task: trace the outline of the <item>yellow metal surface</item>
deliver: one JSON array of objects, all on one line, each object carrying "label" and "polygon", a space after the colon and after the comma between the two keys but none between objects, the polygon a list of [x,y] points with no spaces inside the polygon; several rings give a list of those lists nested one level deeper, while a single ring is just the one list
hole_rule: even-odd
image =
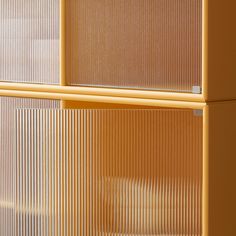
[{"label": "yellow metal surface", "polygon": [[203,110],[203,181],[202,202],[202,206],[203,210],[202,211],[203,215],[202,218],[203,236],[208,236],[208,191],[208,179],[209,157],[209,147],[208,149],[209,141],[209,128],[208,130],[209,124],[209,107],[207,106],[205,106]]},{"label": "yellow metal surface", "polygon": [[202,10],[203,12],[202,17],[203,15],[202,24],[202,94],[204,98],[204,101],[207,96],[208,90],[208,49],[207,51],[208,43],[208,0],[203,0],[203,6]]},{"label": "yellow metal surface", "polygon": [[117,104],[107,103],[89,102],[71,101],[66,101],[62,100],[62,108],[65,109],[153,109],[158,108],[160,107],[147,106],[133,105]]},{"label": "yellow metal surface", "polygon": [[105,96],[118,97],[135,98],[139,98],[165,100],[190,101],[193,102],[204,102],[203,96],[200,94],[183,93],[169,92],[150,91],[144,90],[119,89],[101,88],[84,87],[70,86],[47,85],[39,84],[14,83],[13,83],[0,82],[0,89],[9,90],[16,90],[25,91],[40,92],[63,93],[73,94],[96,95]]},{"label": "yellow metal surface", "polygon": [[236,235],[235,221],[236,203],[235,177],[236,155],[236,151],[235,147],[236,141],[236,127],[235,123],[236,119],[236,101],[232,102],[220,102],[208,104],[204,110],[204,127],[203,125],[204,136],[203,143],[204,141],[203,172],[203,236],[221,236]]},{"label": "yellow metal surface", "polygon": [[165,100],[149,99],[132,98],[118,97],[101,96],[93,95],[70,94],[66,93],[59,93],[37,92],[26,91],[6,90],[0,90],[0,96],[8,96],[23,97],[38,98],[53,99],[73,101],[77,101],[107,103],[121,104],[132,105],[153,106],[164,107],[183,108],[198,109],[202,109],[205,105],[205,103],[194,102],[178,101]]},{"label": "yellow metal surface", "polygon": [[236,34],[235,27],[236,17],[235,13],[236,5],[236,1],[232,0],[228,0],[224,1],[220,0],[204,0],[204,7],[203,42],[203,79],[204,77],[203,90],[205,101],[210,101],[231,100],[236,99],[236,65],[235,61],[236,47]]}]

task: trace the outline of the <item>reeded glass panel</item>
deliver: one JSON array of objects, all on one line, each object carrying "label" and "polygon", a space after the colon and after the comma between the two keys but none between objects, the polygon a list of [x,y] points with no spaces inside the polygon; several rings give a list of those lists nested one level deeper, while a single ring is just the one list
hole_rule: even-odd
[{"label": "reeded glass panel", "polygon": [[0,0],[0,81],[17,82],[43,83],[50,84],[55,84],[59,83],[59,0]]},{"label": "reeded glass panel", "polygon": [[67,8],[67,55],[66,59],[67,63],[67,76],[69,84],[75,85],[136,88],[158,90],[183,91],[191,92],[193,86],[201,86],[202,26],[202,0],[98,0],[66,0]]},{"label": "reeded glass panel", "polygon": [[15,147],[16,141],[16,121],[15,110],[18,108],[59,108],[60,104],[58,101],[48,100],[32,99],[16,98],[4,97],[0,97],[0,236],[16,236],[15,231],[15,201],[16,187],[15,182],[16,176],[16,158],[15,160],[16,151]]},{"label": "reeded glass panel", "polygon": [[197,115],[191,110],[164,109],[156,110],[51,110],[19,109],[17,113],[17,152],[16,207],[17,235],[73,235],[190,235],[202,235],[202,133],[202,117]]}]

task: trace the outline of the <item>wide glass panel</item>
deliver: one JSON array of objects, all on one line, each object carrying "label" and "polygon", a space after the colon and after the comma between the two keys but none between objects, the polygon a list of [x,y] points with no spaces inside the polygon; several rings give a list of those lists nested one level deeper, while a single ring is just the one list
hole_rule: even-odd
[{"label": "wide glass panel", "polygon": [[17,147],[16,209],[17,235],[71,235],[188,235],[202,235],[202,116],[191,110],[164,109],[158,110],[51,110],[19,109],[17,113]]},{"label": "wide glass panel", "polygon": [[19,82],[41,83],[50,84],[59,84],[59,0],[26,0],[22,1],[18,0],[0,0],[0,81]]},{"label": "wide glass panel", "polygon": [[67,21],[66,25],[67,29],[66,35],[67,39],[67,75],[68,83],[74,85],[113,87],[123,87],[143,89],[179,91],[191,92],[193,86],[197,86],[201,87],[202,39],[202,0],[98,0],[66,0],[67,8]]},{"label": "wide glass panel", "polygon": [[16,121],[15,110],[18,108],[59,108],[61,104],[57,101],[50,100],[32,99],[20,98],[0,97],[0,236],[16,236],[15,231],[15,201],[16,187],[15,183],[16,177],[16,158],[15,160],[16,151],[15,147],[16,141]]}]

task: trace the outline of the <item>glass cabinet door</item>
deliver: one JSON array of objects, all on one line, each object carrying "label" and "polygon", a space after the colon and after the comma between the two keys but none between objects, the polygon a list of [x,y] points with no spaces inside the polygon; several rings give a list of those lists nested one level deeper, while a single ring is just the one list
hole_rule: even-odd
[{"label": "glass cabinet door", "polygon": [[66,26],[67,54],[66,58],[67,66],[67,74],[68,84],[75,85],[102,87],[112,87],[144,89],[183,92],[192,92],[193,86],[201,87],[202,61],[202,0],[113,0],[68,0],[66,3]]},{"label": "glass cabinet door", "polygon": [[202,235],[202,116],[192,110],[182,109],[130,110],[75,110],[41,109],[18,109],[16,115],[16,199],[15,204],[17,235],[129,235]]},{"label": "glass cabinet door", "polygon": [[53,109],[60,108],[60,102],[55,100],[35,99],[22,98],[4,97],[0,97],[0,171],[0,236],[16,236],[15,231],[15,210],[16,178],[19,178],[16,174],[16,114],[15,116],[16,109],[20,108]]},{"label": "glass cabinet door", "polygon": [[26,0],[22,1],[18,0],[0,0],[0,81],[11,82],[23,82],[49,84],[59,84],[59,30],[60,26],[59,11],[59,0]]}]

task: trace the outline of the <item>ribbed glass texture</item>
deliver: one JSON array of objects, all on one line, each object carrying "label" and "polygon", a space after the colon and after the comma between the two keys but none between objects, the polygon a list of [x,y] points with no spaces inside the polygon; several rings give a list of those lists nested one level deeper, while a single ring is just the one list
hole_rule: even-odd
[{"label": "ribbed glass texture", "polygon": [[50,84],[59,84],[59,0],[0,0],[0,81],[17,82],[41,83]]},{"label": "ribbed glass texture", "polygon": [[159,110],[51,110],[19,109],[17,113],[17,163],[16,170],[17,176],[16,191],[17,235],[134,235],[202,235],[202,116],[196,116],[192,110],[163,109]]},{"label": "ribbed glass texture", "polygon": [[0,97],[0,236],[15,236],[15,227],[16,229],[15,220],[15,203],[16,185],[15,181],[17,176],[16,175],[16,154],[15,150],[16,138],[16,121],[15,110],[18,108],[59,108],[60,104],[58,101],[48,100],[32,99],[16,98],[4,97]]},{"label": "ribbed glass texture", "polygon": [[73,85],[138,88],[144,89],[191,92],[193,86],[201,86],[202,56],[202,0],[98,0],[66,0],[67,8],[67,55],[66,59],[67,63],[67,74],[68,82]]}]

